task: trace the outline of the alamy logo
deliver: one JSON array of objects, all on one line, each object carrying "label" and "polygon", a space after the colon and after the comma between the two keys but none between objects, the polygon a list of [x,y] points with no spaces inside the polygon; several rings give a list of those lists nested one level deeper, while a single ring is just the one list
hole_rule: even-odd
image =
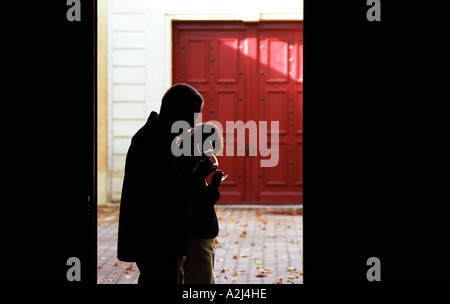
[{"label": "alamy logo", "polygon": [[380,274],[381,268],[381,263],[379,258],[375,257],[370,257],[367,261],[367,266],[371,266],[368,270],[366,274],[367,280],[371,282],[374,281],[381,281],[381,272]]},{"label": "alamy logo", "polygon": [[66,264],[67,266],[71,266],[68,270],[66,274],[66,276],[67,280],[71,282],[74,281],[81,281],[81,264],[79,258],[75,257],[71,257],[67,260]]},{"label": "alamy logo", "polygon": [[366,16],[367,20],[371,22],[374,21],[381,21],[381,5],[380,0],[367,0],[366,5],[371,5],[366,14]]},{"label": "alamy logo", "polygon": [[[226,121],[226,125],[227,143],[223,151],[218,155],[231,156],[235,156],[235,146],[237,150],[236,156],[257,156],[258,152],[263,157],[270,157],[267,159],[260,159],[260,167],[273,167],[277,165],[279,160],[279,121],[270,121],[270,148],[269,143],[268,122],[259,120],[258,124],[254,121],[249,121],[245,123],[242,121]],[[190,143],[181,147],[178,144],[177,139],[174,139],[171,145],[172,154],[177,157],[182,155],[187,156],[191,156]],[[180,120],[172,124],[171,133],[189,132],[191,128],[188,122]],[[224,131],[222,124],[217,121],[209,121],[213,124],[216,125],[223,135]],[[214,140],[214,134],[203,140],[202,146]],[[249,136],[247,141],[246,135],[246,131],[248,131]],[[199,113],[195,113],[195,115],[200,117]],[[194,132],[194,142],[196,137]],[[187,140],[190,140],[188,136]],[[236,139],[235,137],[236,130]]]},{"label": "alamy logo", "polygon": [[67,0],[66,5],[68,6],[70,5],[71,6],[68,10],[66,14],[66,16],[67,20],[71,22],[74,21],[81,21],[81,5],[80,0]]}]

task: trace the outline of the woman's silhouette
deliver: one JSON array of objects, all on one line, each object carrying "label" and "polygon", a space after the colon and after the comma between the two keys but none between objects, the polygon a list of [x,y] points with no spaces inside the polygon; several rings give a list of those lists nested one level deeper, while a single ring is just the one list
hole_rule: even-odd
[{"label": "woman's silhouette", "polygon": [[[184,261],[184,284],[214,284],[214,256],[215,240],[219,231],[219,226],[214,206],[220,196],[219,189],[223,174],[222,170],[216,170],[212,175],[210,184],[208,185],[204,177],[197,178],[192,184],[192,194],[190,203],[191,207],[192,223],[192,235],[190,244],[187,255]],[[199,163],[205,160],[209,160],[213,153],[217,154],[221,152],[223,148],[223,140],[218,127],[213,124],[206,122],[195,126],[190,133],[186,133],[180,140],[180,146],[190,144],[191,148],[191,153],[187,156],[181,156],[179,160],[185,174],[189,174]]]}]

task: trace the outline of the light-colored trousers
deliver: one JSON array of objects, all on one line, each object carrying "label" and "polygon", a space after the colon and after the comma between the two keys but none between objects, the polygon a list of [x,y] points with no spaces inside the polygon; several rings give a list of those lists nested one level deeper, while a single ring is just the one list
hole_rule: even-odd
[{"label": "light-colored trousers", "polygon": [[214,258],[215,238],[208,239],[192,238],[191,245],[188,251],[188,256],[184,256],[184,284],[215,284],[214,271]]}]

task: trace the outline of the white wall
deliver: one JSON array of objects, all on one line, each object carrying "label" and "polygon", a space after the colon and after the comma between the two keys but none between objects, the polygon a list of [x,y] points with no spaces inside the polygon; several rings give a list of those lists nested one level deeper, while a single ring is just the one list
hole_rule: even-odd
[{"label": "white wall", "polygon": [[298,0],[188,0],[108,0],[108,146],[108,165],[109,175],[107,188],[109,193],[108,197],[111,202],[119,202],[122,187],[123,175],[126,154],[132,137],[137,130],[144,124],[150,112],[159,110],[161,98],[165,92],[171,85],[171,35],[171,20],[233,20],[248,21],[271,20],[303,20],[303,2]]}]

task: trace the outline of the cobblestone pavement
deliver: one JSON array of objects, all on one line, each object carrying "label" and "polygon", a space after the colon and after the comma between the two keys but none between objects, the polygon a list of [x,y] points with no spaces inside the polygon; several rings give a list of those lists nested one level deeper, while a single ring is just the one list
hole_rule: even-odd
[{"label": "cobblestone pavement", "polygon": [[[301,208],[290,206],[242,206],[218,205],[216,209],[220,227],[219,235],[216,239],[215,264],[215,276],[216,284],[303,284],[303,225]],[[118,206],[98,206],[98,233],[97,284],[135,284],[139,276],[139,268],[133,263],[123,263],[117,260],[116,253],[118,218],[119,211]]]}]

